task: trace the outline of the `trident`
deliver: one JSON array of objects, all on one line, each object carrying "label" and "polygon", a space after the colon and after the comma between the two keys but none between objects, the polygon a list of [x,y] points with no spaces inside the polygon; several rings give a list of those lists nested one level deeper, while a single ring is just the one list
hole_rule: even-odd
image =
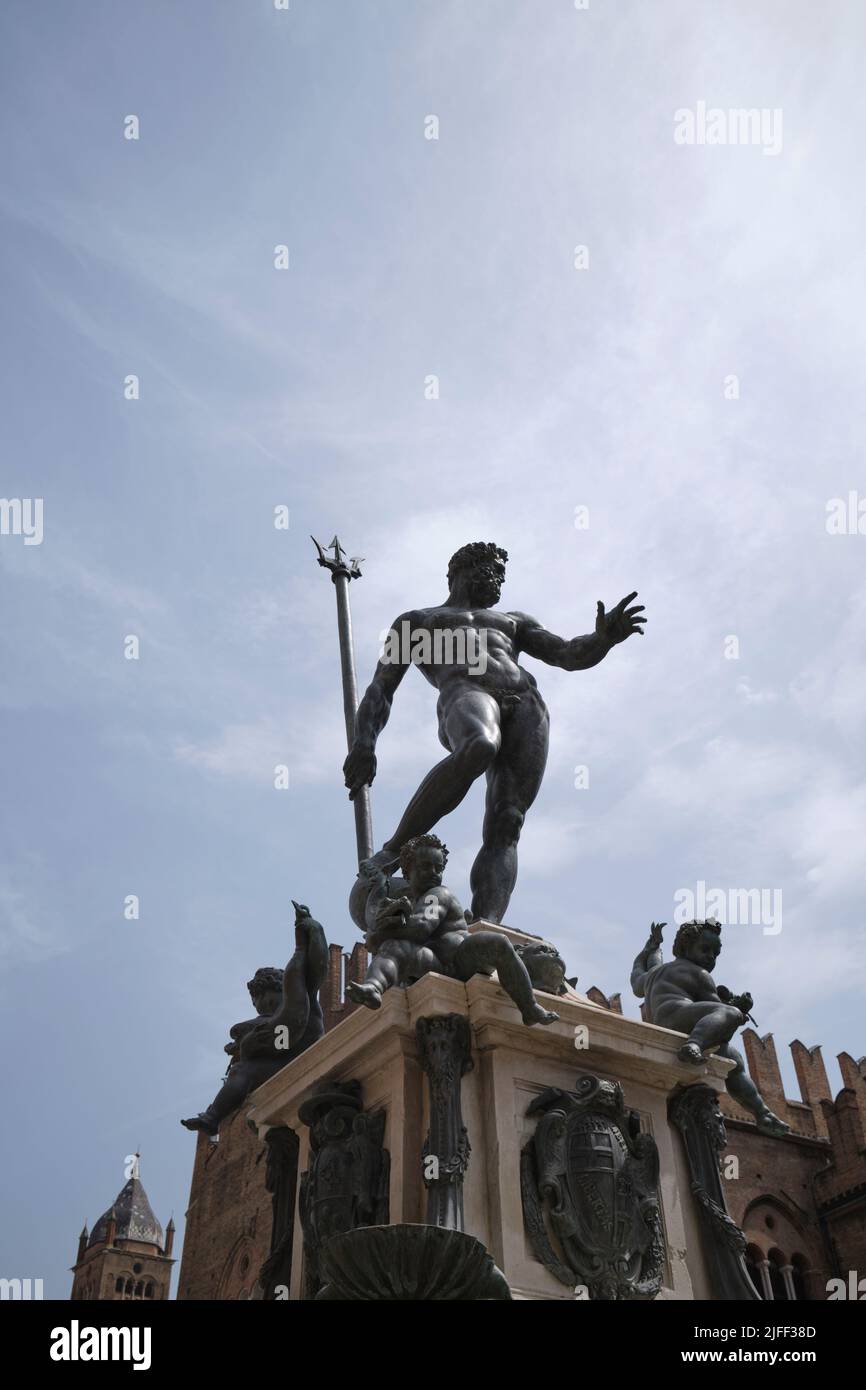
[{"label": "trident", "polygon": [[[349,597],[349,581],[362,576],[359,565],[363,557],[347,557],[336,536],[326,548],[311,536],[318,553],[318,564],[329,571],[336,590],[337,610],[344,713],[348,751],[352,749],[355,733],[355,719],[358,701]],[[372,825],[369,793],[369,787],[365,786],[354,799],[356,839],[359,863],[373,855]]]}]

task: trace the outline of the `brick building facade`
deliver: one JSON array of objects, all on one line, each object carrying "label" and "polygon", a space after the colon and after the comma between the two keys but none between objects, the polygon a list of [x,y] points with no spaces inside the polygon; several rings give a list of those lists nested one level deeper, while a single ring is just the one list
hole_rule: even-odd
[{"label": "brick building facade", "polygon": [[857,1062],[846,1052],[837,1057],[843,1085],[834,1099],[819,1045],[809,1048],[797,1039],[790,1046],[802,1099],[793,1101],[785,1096],[772,1034],[761,1037],[749,1028],[742,1035],[749,1071],[771,1109],[791,1125],[791,1134],[778,1140],[758,1134],[751,1118],[726,1095],[723,1102],[729,1138],[729,1151],[739,1157],[739,1176],[726,1187],[731,1214],[747,1235],[749,1264],[761,1292],[767,1297],[771,1288],[775,1298],[825,1298],[829,1278],[846,1278],[850,1270],[866,1273],[866,1057]]},{"label": "brick building facade", "polygon": [[265,1187],[265,1147],[246,1123],[243,1106],[221,1124],[217,1142],[202,1132],[198,1133],[182,1259],[176,1294],[177,1300],[227,1300],[248,1299],[252,1293],[259,1270],[269,1252],[271,1229],[271,1198]]}]

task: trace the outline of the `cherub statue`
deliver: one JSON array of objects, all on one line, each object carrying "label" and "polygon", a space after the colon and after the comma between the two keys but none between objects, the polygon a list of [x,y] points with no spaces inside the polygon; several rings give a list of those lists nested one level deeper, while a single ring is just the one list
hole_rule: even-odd
[{"label": "cherub statue", "polygon": [[553,943],[542,939],[529,941],[514,947],[527,969],[534,989],[557,995],[567,995],[569,985],[576,986],[576,978],[568,981],[565,976],[566,963]]},{"label": "cherub statue", "polygon": [[247,985],[258,1017],[234,1025],[230,1030],[231,1040],[224,1049],[232,1057],[223,1085],[209,1107],[198,1115],[181,1121],[186,1128],[215,1135],[221,1120],[233,1112],[250,1093],[323,1035],[324,1021],[317,994],[327,971],[328,949],[322,925],[312,918],[308,907],[294,901],[296,950],[283,972],[271,967],[258,969]]},{"label": "cherub statue", "polygon": [[525,964],[507,937],[496,930],[469,933],[463,909],[454,894],[441,883],[448,854],[446,846],[432,833],[410,839],[400,850],[400,866],[405,877],[399,897],[390,897],[392,886],[382,870],[372,866],[365,871],[371,886],[365,910],[367,944],[372,956],[364,983],[349,983],[347,993],[353,1001],[374,1009],[380,1007],[383,992],[396,985],[409,985],[431,970],[464,981],[476,974],[498,974],[499,981],[516,1004],[526,1025],[554,1023],[559,1015],[542,1007],[535,1000],[532,983]]},{"label": "cherub statue", "polygon": [[721,924],[712,919],[684,923],[678,928],[673,947],[674,960],[663,965],[661,946],[664,923],[652,923],[648,940],[632,966],[631,985],[638,998],[645,998],[649,1022],[688,1035],[677,1054],[681,1061],[699,1066],[711,1051],[736,1063],[725,1082],[732,1097],[755,1116],[759,1131],[777,1136],[789,1132],[790,1127],[770,1111],[746,1070],[741,1053],[729,1043],[735,1032],[747,1022],[753,1003],[750,993],[735,995],[724,986],[716,986],[711,974],[721,949]]}]

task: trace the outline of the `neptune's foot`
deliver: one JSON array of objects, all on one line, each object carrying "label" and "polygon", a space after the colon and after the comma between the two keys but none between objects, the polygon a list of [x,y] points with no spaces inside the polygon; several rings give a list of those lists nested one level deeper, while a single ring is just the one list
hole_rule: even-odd
[{"label": "neptune's foot", "polygon": [[375,878],[381,872],[387,873],[399,865],[399,852],[384,848],[369,858],[361,861],[358,871],[363,875]]}]

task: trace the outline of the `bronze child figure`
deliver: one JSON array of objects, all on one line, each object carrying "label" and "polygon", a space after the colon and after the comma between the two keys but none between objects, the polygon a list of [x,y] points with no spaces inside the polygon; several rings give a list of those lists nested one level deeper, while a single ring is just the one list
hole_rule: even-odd
[{"label": "bronze child figure", "polygon": [[703,1064],[709,1051],[731,1060],[736,1064],[725,1080],[730,1095],[755,1117],[759,1131],[777,1136],[789,1132],[790,1127],[770,1111],[747,1072],[741,1054],[729,1043],[735,1032],[746,1023],[753,1001],[750,994],[734,995],[724,986],[716,986],[711,973],[721,949],[721,925],[715,920],[685,922],[679,928],[673,944],[674,961],[662,963],[661,940],[664,923],[652,923],[647,943],[634,962],[630,981],[636,996],[645,999],[649,1022],[688,1035],[678,1053],[680,1060],[695,1065]]},{"label": "bronze child figure", "polygon": [[551,1024],[559,1017],[536,1002],[528,970],[506,935],[495,931],[469,932],[461,905],[452,892],[441,884],[448,850],[434,834],[425,834],[408,841],[400,850],[400,865],[407,881],[408,893],[397,898],[389,897],[388,882],[381,870],[367,871],[374,885],[367,901],[368,947],[373,954],[364,983],[349,983],[347,993],[353,1001],[374,1009],[380,1007],[383,993],[395,985],[409,985],[431,970],[464,981],[476,974],[498,973],[500,983],[516,1004],[525,1024]]},{"label": "bronze child figure", "polygon": [[272,967],[260,968],[247,985],[258,1017],[231,1026],[230,1033],[232,1041],[224,1047],[232,1059],[221,1089],[206,1110],[180,1122],[188,1129],[214,1135],[218,1133],[220,1122],[240,1106],[250,1093],[323,1035],[324,1021],[317,994],[327,971],[328,949],[322,925],[313,919],[308,908],[293,901],[295,909],[295,952],[283,971]]}]

